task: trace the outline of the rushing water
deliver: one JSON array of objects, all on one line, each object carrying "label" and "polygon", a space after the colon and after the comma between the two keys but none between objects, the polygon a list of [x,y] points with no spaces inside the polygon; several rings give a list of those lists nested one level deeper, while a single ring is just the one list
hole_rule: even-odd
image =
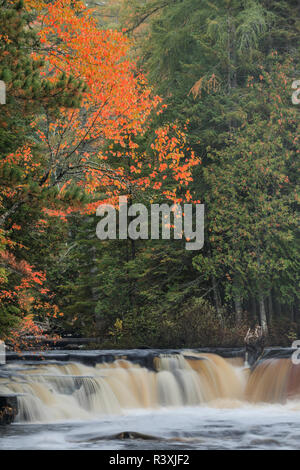
[{"label": "rushing water", "polygon": [[18,394],[19,416],[14,424],[0,428],[0,449],[174,449],[298,449],[300,440],[300,366],[294,366],[289,359],[265,360],[252,373],[244,368],[241,360],[226,360],[216,355],[190,352],[186,354],[162,355],[153,359],[153,371],[124,359],[118,359],[112,362],[99,364],[93,367],[78,363],[36,362],[13,362],[1,369],[0,384],[0,394]]}]

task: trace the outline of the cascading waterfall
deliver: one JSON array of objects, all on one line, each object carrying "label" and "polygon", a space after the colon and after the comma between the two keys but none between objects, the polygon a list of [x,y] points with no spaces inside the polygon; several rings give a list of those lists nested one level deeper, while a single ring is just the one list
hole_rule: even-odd
[{"label": "cascading waterfall", "polygon": [[300,399],[300,366],[293,364],[290,359],[268,359],[259,364],[254,370],[250,377],[246,388],[245,395],[248,400],[254,402],[285,403],[288,399],[295,400]]},{"label": "cascading waterfall", "polygon": [[154,359],[154,371],[124,359],[118,359],[111,363],[102,363],[92,367],[77,363],[33,363],[21,365],[17,363],[8,364],[5,369],[9,377],[0,378],[0,394],[18,394],[19,413],[16,421],[23,422],[51,422],[59,420],[90,420],[106,414],[121,414],[131,409],[156,409],[162,407],[175,407],[208,405],[217,407],[220,401],[280,402],[300,395],[300,369],[292,365],[291,361],[282,359],[261,362],[251,374],[239,364],[213,354],[194,353],[190,354],[162,354]]}]

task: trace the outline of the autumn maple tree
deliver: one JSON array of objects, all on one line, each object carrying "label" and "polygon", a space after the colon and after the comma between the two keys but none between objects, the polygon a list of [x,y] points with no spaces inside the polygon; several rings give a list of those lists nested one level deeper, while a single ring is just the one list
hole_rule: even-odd
[{"label": "autumn maple tree", "polygon": [[[84,80],[83,98],[80,108],[61,109],[59,117],[54,121],[46,115],[34,123],[40,139],[44,142],[47,162],[47,167],[42,178],[42,184],[58,186],[61,193],[74,182],[88,192],[101,191],[110,199],[134,186],[145,187],[152,186],[159,189],[163,183],[155,178],[169,170],[176,183],[187,185],[191,175],[190,168],[198,162],[193,153],[186,159],[184,151],[184,134],[174,126],[167,126],[156,130],[151,156],[141,149],[137,141],[148,130],[150,114],[162,112],[161,99],[153,96],[144,76],[138,71],[134,63],[128,59],[130,48],[130,41],[122,32],[107,30],[99,30],[89,11],[79,1],[74,8],[74,2],[63,0],[48,6],[43,16],[38,18],[41,28],[38,34],[45,54],[44,58],[48,66],[49,81],[60,80],[61,72],[66,76]],[[40,61],[40,55],[35,58]],[[146,166],[148,172],[143,171]]]}]

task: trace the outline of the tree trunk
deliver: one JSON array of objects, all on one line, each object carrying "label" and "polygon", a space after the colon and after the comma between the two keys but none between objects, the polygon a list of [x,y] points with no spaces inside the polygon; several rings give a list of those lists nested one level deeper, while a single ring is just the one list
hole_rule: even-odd
[{"label": "tree trunk", "polygon": [[280,302],[276,299],[275,300],[276,311],[276,315],[279,319],[280,318],[282,314],[282,310]]},{"label": "tree trunk", "polygon": [[236,296],[234,300],[235,306],[235,311],[236,323],[237,325],[241,323],[242,317],[242,305],[241,298],[237,296]]},{"label": "tree trunk", "polygon": [[294,305],[292,305],[290,306],[291,312],[291,321],[294,322],[295,322],[295,314]]},{"label": "tree trunk", "polygon": [[212,285],[213,289],[214,303],[217,313],[218,317],[219,317],[222,319],[221,309],[221,305],[219,292],[216,280],[214,274],[212,277]]},{"label": "tree trunk", "polygon": [[273,302],[272,297],[272,293],[271,291],[268,297],[268,308],[269,320],[269,324],[272,325],[274,316]]},{"label": "tree trunk", "polygon": [[249,304],[251,316],[253,318],[254,322],[255,323],[256,323],[258,319],[257,312],[257,303],[255,298],[251,296],[250,299],[250,306]]},{"label": "tree trunk", "polygon": [[0,227],[2,227],[5,223],[7,218],[11,216],[23,203],[22,201],[17,201],[19,202],[14,203],[12,207],[3,214],[0,218]]},{"label": "tree trunk", "polygon": [[260,324],[262,328],[264,334],[267,335],[268,333],[267,317],[266,314],[265,305],[263,296],[260,296],[259,301],[259,306],[260,320]]}]

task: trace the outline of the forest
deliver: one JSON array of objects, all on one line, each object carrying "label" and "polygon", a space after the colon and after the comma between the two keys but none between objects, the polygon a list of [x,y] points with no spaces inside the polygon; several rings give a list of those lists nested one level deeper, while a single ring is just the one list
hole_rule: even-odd
[{"label": "forest", "polygon": [[[29,347],[36,338],[45,335],[55,338],[66,336],[96,338],[101,348],[172,348],[217,346],[230,347],[242,345],[248,329],[260,324],[269,345],[290,346],[300,335],[300,290],[299,219],[300,5],[298,0],[86,0],[0,0],[0,80],[5,89],[5,101],[0,106],[0,337],[14,349]],[[127,196],[130,204],[205,204],[204,246],[198,251],[186,251],[186,239],[115,239],[99,240],[96,235],[97,207],[102,204],[118,205],[119,196]]]}]

